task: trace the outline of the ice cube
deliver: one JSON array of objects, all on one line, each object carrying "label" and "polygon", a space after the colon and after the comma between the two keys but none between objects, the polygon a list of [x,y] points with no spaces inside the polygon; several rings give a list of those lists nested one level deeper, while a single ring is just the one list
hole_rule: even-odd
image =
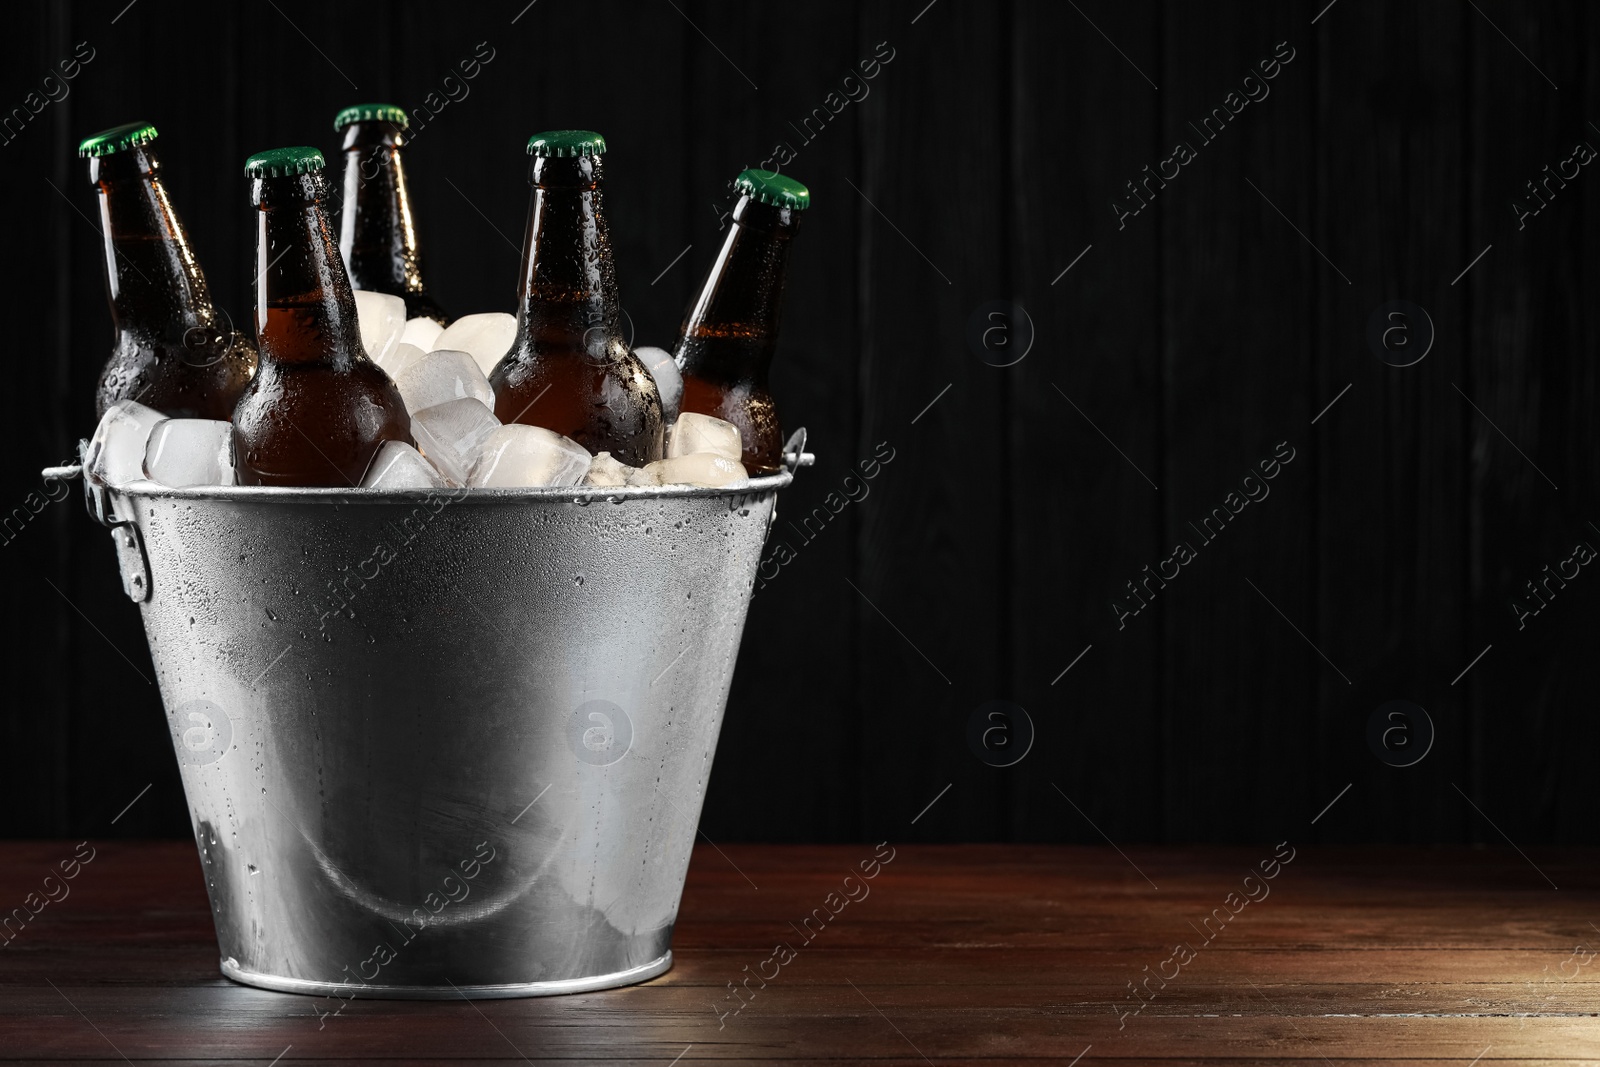
[{"label": "ice cube", "polygon": [[676,458],[697,453],[712,453],[736,462],[741,460],[742,452],[740,432],[734,424],[709,416],[691,412],[682,414],[671,427],[668,438],[666,459]]},{"label": "ice cube", "polygon": [[474,358],[467,352],[436,349],[410,365],[394,380],[408,411],[412,413],[459,398],[468,397],[478,400],[492,410],[494,403],[493,391]]},{"label": "ice cube", "polygon": [[470,353],[485,376],[491,373],[495,366],[510,349],[516,332],[517,321],[514,316],[503,313],[479,313],[458,318],[434,339],[432,350],[450,350]]},{"label": "ice cube", "polygon": [[469,485],[477,487],[518,487],[575,485],[583,479],[590,466],[590,453],[574,441],[547,429],[512,423],[493,430],[480,445],[470,474]]},{"label": "ice cube", "polygon": [[657,487],[661,485],[662,481],[659,472],[647,468],[623,468],[626,472],[626,485],[631,486]]},{"label": "ice cube", "polygon": [[405,324],[405,304],[400,297],[382,293],[354,289],[362,342],[368,356],[381,364],[400,340],[400,334]]},{"label": "ice cube", "polygon": [[636,355],[651,373],[659,391],[663,412],[663,422],[669,424],[678,417],[683,391],[682,377],[671,353],[659,348],[646,346],[634,349]]},{"label": "ice cube", "polygon": [[194,419],[167,419],[157,424],[151,432],[147,443],[143,467],[147,477],[163,485],[174,488],[193,486],[234,484],[232,424],[226,421]]},{"label": "ice cube", "polygon": [[430,350],[444,328],[438,321],[424,316],[420,316],[406,321],[399,338],[400,344],[410,344],[425,352]]},{"label": "ice cube", "polygon": [[631,484],[630,477],[640,475],[640,469],[628,466],[615,459],[609,452],[601,452],[594,456],[584,480],[583,484],[602,487],[619,487]]},{"label": "ice cube", "polygon": [[608,452],[602,452],[593,456],[583,484],[604,487],[618,487],[626,485],[626,472],[630,469],[618,461]]},{"label": "ice cube", "polygon": [[106,410],[91,439],[87,452],[89,473],[110,486],[120,486],[144,478],[144,464],[148,440],[154,428],[167,418],[159,412],[131,400],[125,399],[116,402]]},{"label": "ice cube", "polygon": [[596,454],[591,463],[583,484],[601,487],[642,486],[657,486],[661,484],[659,476],[653,471],[628,466],[615,459],[608,451]]},{"label": "ice cube", "polygon": [[378,362],[391,379],[398,379],[399,375],[428,354],[426,349],[402,341],[395,346],[386,358]]},{"label": "ice cube", "polygon": [[422,489],[444,488],[449,483],[414,447],[391,439],[380,447],[361,482],[363,488],[385,490]]},{"label": "ice cube", "polygon": [[686,484],[703,487],[724,488],[739,488],[748,482],[747,472],[739,462],[711,452],[696,452],[687,455],[656,461],[646,465],[643,472],[657,476],[662,484]]},{"label": "ice cube", "polygon": [[456,485],[466,485],[475,449],[501,424],[481,401],[471,397],[464,397],[418,411],[412,416],[411,430],[417,446],[444,476]]}]

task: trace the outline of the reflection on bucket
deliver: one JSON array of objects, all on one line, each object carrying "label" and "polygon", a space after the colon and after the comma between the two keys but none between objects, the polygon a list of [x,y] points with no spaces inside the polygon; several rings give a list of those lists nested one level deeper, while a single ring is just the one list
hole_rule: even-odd
[{"label": "reflection on bucket", "polygon": [[595,766],[608,766],[627,755],[632,743],[632,723],[626,712],[614,703],[604,700],[590,700],[579,706],[573,714],[574,751],[580,761]]},{"label": "reflection on bucket", "polygon": [[174,748],[180,763],[192,765],[209,764],[221,758],[229,749],[232,739],[232,723],[224,711],[210,700],[196,699],[185,703],[169,713],[169,721],[173,734]]}]

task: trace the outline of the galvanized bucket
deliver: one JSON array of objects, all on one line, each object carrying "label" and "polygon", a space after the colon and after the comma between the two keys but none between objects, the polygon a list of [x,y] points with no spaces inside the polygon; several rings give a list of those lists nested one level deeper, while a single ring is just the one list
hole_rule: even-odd
[{"label": "galvanized bucket", "polygon": [[85,478],[91,512],[112,528],[127,594],[140,605],[198,842],[226,977],[266,989],[347,997],[518,997],[599,989],[642,981],[669,969],[671,936],[751,592],[777,493],[808,460],[802,431],[789,441],[786,470],[735,490],[684,487],[381,492],[317,489],[124,487],[120,492]]}]

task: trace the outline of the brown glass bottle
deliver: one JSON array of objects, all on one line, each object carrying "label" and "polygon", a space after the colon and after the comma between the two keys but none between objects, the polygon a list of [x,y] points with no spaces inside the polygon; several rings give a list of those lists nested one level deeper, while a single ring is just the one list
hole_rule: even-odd
[{"label": "brown glass bottle", "polygon": [[362,346],[354,297],[323,206],[328,191],[322,154],[314,148],[296,147],[258,153],[245,164],[257,223],[256,329],[260,358],[259,371],[234,412],[235,460],[241,485],[356,487],[382,443],[389,440],[411,443],[409,419],[399,393],[387,374],[367,357]]},{"label": "brown glass bottle", "polygon": [[422,277],[421,258],[411,197],[401,156],[409,123],[404,110],[393,105],[367,104],[345,108],[335,118],[335,131],[343,131],[344,175],[339,248],[353,287],[398,296],[405,300],[408,318],[427,317],[447,326],[450,320],[431,296]]},{"label": "brown glass bottle", "polygon": [[116,342],[97,385],[97,416],[118,400],[129,398],[172,417],[226,420],[255,372],[257,359],[254,346],[212,302],[207,283],[182,224],[169,199],[160,174],[160,164],[151,143],[157,136],[154,126],[136,122],[101,132],[81,142],[78,154],[89,160],[89,178],[97,190],[104,241],[104,264]]},{"label": "brown glass bottle", "polygon": [[607,451],[624,464],[639,466],[663,457],[663,431],[660,398],[653,379],[622,336],[620,308],[601,193],[603,138],[589,131],[553,131],[530,138],[532,201],[524,247],[517,330],[512,346],[489,377],[495,392],[495,414],[505,423],[519,422],[544,427],[572,438],[593,453]]},{"label": "brown glass bottle", "polygon": [[730,231],[697,297],[687,312],[673,354],[683,378],[682,411],[714,416],[739,427],[743,450],[742,463],[751,475],[772,474],[782,467],[783,440],[779,417],[768,387],[768,373],[777,342],[786,262],[801,212],[809,206],[809,191],[800,183],[771,171],[745,170],[734,182],[740,198],[732,213]]}]

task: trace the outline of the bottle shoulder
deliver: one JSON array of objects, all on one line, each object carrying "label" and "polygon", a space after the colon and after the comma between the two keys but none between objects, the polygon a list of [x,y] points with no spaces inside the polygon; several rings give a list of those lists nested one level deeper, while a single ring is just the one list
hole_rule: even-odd
[{"label": "bottle shoulder", "polygon": [[246,440],[299,439],[318,442],[390,439],[409,441],[409,417],[397,387],[382,369],[366,359],[343,368],[323,363],[283,364],[266,361],[235,408],[234,421],[241,437]]},{"label": "bottle shoulder", "polygon": [[623,346],[603,359],[596,359],[577,345],[547,346],[535,345],[515,345],[496,365],[488,378],[498,389],[501,384],[516,387],[532,382],[627,382],[653,394],[657,388],[643,361],[629,347]]},{"label": "bottle shoulder", "polygon": [[243,337],[238,337],[217,355],[204,350],[169,347],[145,347],[132,340],[115,348],[102,373],[96,396],[100,410],[121,399],[130,398],[174,418],[227,419],[254,378],[258,367],[256,348]]},{"label": "bottle shoulder", "polygon": [[393,381],[383,369],[368,357],[291,362],[272,358],[261,360],[258,378],[264,383],[274,383],[286,390],[302,390],[322,388],[334,388],[356,390],[381,390],[394,387]]}]

